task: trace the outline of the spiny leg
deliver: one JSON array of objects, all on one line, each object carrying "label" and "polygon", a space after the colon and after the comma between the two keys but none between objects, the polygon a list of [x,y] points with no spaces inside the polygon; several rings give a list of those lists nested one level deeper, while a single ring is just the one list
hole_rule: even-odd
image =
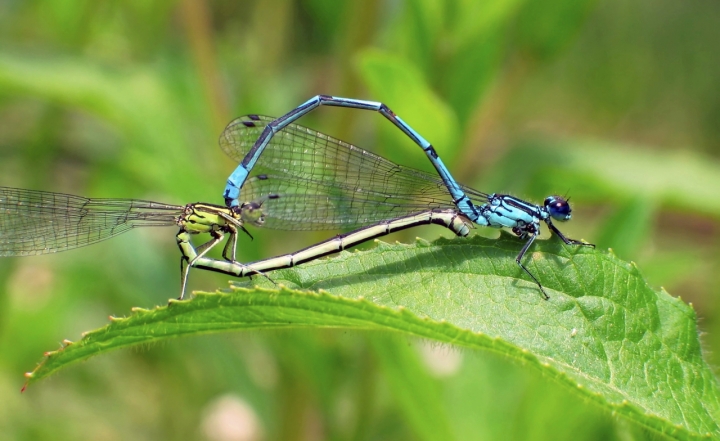
[{"label": "spiny leg", "polygon": [[176,240],[181,251],[180,267],[181,279],[181,292],[179,300],[183,300],[186,289],[190,266],[189,261],[197,256],[196,251],[190,242],[189,232],[181,229],[176,236]]},{"label": "spiny leg", "polygon": [[[277,285],[277,283],[264,273],[260,271],[252,269],[236,261],[236,256],[238,229],[240,229],[248,235],[251,239],[255,239],[245,227],[235,219],[221,212],[221,216],[229,222],[225,225],[229,231],[230,237],[226,243],[222,254],[224,259],[234,264],[238,264],[249,268],[252,272],[249,277],[252,279],[252,275],[258,275],[262,276],[275,285]],[[231,250],[231,255],[228,257],[228,251]]]},{"label": "spiny leg", "polygon": [[585,242],[578,240],[568,238],[558,229],[553,224],[548,222],[547,224],[550,230],[558,236],[565,244],[570,245],[590,246],[595,248],[595,244]]},{"label": "spiny leg", "polygon": [[190,266],[188,263],[188,258],[182,255],[180,259],[181,279],[181,294],[178,300],[183,300],[187,284],[189,274],[189,270]]},{"label": "spiny leg", "polygon": [[224,235],[221,231],[212,230],[210,233],[213,239],[196,248],[197,255],[189,261],[189,266],[193,266],[196,260],[203,257],[218,243],[223,239]]},{"label": "spiny leg", "polygon": [[[222,254],[223,258],[233,263],[237,263],[236,256],[237,243],[238,229],[242,230],[246,234],[253,240],[253,237],[240,221],[224,213],[220,213],[221,217],[226,220],[226,228],[228,229],[231,236],[226,243]],[[231,250],[231,255],[228,257],[228,251]]]},{"label": "spiny leg", "polygon": [[211,232],[213,239],[198,247],[197,249],[193,247],[190,241],[190,237],[188,232],[181,229],[176,236],[177,242],[182,254],[180,262],[181,270],[181,294],[178,300],[183,300],[186,289],[190,268],[210,250],[223,238],[222,232],[216,231]]},{"label": "spiny leg", "polygon": [[523,265],[522,260],[524,256],[529,248],[533,243],[537,236],[537,235],[531,233],[529,240],[525,244],[516,258],[516,262],[532,279],[536,283],[540,290],[544,298],[544,300],[548,300],[549,298],[543,287],[536,277]]},{"label": "spiny leg", "polygon": [[[227,225],[229,232],[230,236],[227,241],[223,250],[222,255],[224,259],[236,264],[237,231],[237,229],[231,225]],[[228,256],[228,251],[230,251],[232,255]]]},{"label": "spiny leg", "polygon": [[[183,300],[187,285],[190,268],[198,264],[207,268],[214,268],[223,262],[217,261],[204,257],[211,248],[224,238],[221,232],[213,232],[214,239],[202,245],[196,249],[191,243],[189,233],[181,229],[176,236],[177,242],[182,254],[181,259],[181,294],[178,300]],[[256,270],[238,262],[231,262],[232,265],[236,265],[249,270],[251,274],[256,274],[264,277],[276,286],[277,283],[261,271]]]}]

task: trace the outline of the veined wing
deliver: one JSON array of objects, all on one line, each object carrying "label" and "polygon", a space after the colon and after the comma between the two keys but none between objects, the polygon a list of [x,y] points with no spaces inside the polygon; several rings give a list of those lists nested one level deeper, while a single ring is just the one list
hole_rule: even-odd
[{"label": "veined wing", "polygon": [[[450,196],[443,182],[438,175],[433,174],[396,164],[382,157],[345,142],[305,127],[293,123],[274,135],[259,158],[253,171],[286,175],[317,182],[339,183],[343,185],[365,190],[394,195],[401,199],[410,199],[423,195],[436,200],[450,200]],[[221,148],[232,158],[241,163],[263,130],[274,119],[266,116],[248,115],[236,119],[227,126],[220,138]],[[487,194],[462,186],[465,193],[485,199]]]},{"label": "veined wing", "polygon": [[256,224],[272,229],[291,230],[309,230],[352,229],[399,217],[434,209],[455,209],[454,204],[446,199],[435,199],[427,195],[411,199],[402,199],[392,194],[366,190],[342,183],[310,180],[288,175],[261,175],[249,179],[242,189],[243,200],[250,201],[242,206],[262,210],[252,215],[258,218],[262,212],[262,220]]},{"label": "veined wing", "polygon": [[90,199],[71,195],[4,187],[0,187],[0,256],[20,256],[52,253],[88,245],[104,240],[139,226],[168,226],[176,224],[176,218],[182,213],[183,207],[139,200],[125,199]]}]

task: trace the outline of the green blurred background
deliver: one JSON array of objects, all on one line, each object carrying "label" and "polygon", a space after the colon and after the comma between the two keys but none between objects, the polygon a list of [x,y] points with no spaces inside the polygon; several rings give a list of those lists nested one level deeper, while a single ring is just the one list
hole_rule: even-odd
[{"label": "green blurred background", "polygon": [[[459,180],[484,191],[507,192],[536,201],[554,192],[572,196],[574,220],[563,229],[570,237],[582,237],[637,263],[651,284],[692,303],[698,313],[709,363],[720,363],[718,312],[720,197],[720,25],[720,3],[710,1],[588,0],[373,0],[350,2],[331,0],[199,1],[1,1],[0,6],[0,185],[65,192],[93,197],[142,198],[177,204],[200,201],[219,203],[226,178],[236,165],[217,146],[218,134],[231,118],[251,112],[279,116],[317,93],[383,101],[431,141]],[[493,354],[446,348],[386,335],[335,331],[270,331],[187,338],[137,351],[125,350],[71,368],[21,394],[22,375],[65,338],[77,340],[82,332],[106,325],[108,315],[127,316],[132,306],[154,307],[179,294],[179,258],[172,228],[134,231],[101,244],[56,255],[1,260],[0,275],[0,431],[3,440],[124,439],[294,440],[569,439],[633,439],[654,438],[538,375]],[[321,108],[301,122],[414,167],[429,169],[423,154],[376,113]],[[292,234],[254,229],[254,242],[241,237],[239,257],[248,261],[296,250],[333,233]],[[228,277],[194,270],[190,287],[207,290],[226,286]],[[429,226],[387,240],[433,239],[447,232]],[[438,433],[426,430],[417,396],[432,402]],[[400,371],[426,388],[404,392],[394,380]]]}]

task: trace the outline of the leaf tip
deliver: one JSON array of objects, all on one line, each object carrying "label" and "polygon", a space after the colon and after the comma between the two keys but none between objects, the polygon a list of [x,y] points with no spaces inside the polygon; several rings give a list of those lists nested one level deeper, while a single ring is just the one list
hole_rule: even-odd
[{"label": "leaf tip", "polygon": [[415,241],[418,246],[427,247],[431,245],[431,242],[425,239],[420,237],[416,237],[415,240]]},{"label": "leaf tip", "polygon": [[393,246],[381,240],[377,239],[375,239],[374,242],[377,248],[381,250],[390,248]]},{"label": "leaf tip", "polygon": [[[135,313],[139,313],[149,311],[148,309],[139,307],[132,307],[131,310],[131,312]],[[113,319],[112,315],[111,317],[111,321]]]},{"label": "leaf tip", "polygon": [[[205,298],[216,295],[221,295],[224,293],[220,290],[216,290],[215,292],[208,292],[198,291],[193,293],[193,298]],[[182,299],[182,302],[187,301]],[[181,302],[181,300],[178,300],[178,302]]]}]

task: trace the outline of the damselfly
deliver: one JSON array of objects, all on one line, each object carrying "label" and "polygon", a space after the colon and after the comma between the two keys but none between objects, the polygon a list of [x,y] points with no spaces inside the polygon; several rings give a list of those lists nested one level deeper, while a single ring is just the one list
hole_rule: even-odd
[{"label": "damselfly", "polygon": [[[0,187],[0,256],[24,256],[53,253],[90,245],[138,227],[178,226],[180,230],[176,238],[182,251],[200,259],[229,233],[230,237],[223,251],[223,258],[234,263],[238,230],[245,231],[242,218],[244,210],[231,210],[223,206],[201,203],[194,203],[183,206],[131,199],[90,199],[78,196],[56,193],[4,187]],[[181,260],[181,299],[183,298],[189,269],[195,263],[184,255]],[[212,239],[195,249],[190,242],[189,236],[208,232]],[[249,269],[248,274],[262,274]]]},{"label": "damselfly", "polygon": [[[518,265],[537,285],[546,299],[547,295],[541,283],[522,263],[523,257],[539,234],[542,221],[567,245],[595,245],[565,237],[552,222],[571,219],[571,209],[567,200],[560,196],[548,196],[540,206],[509,195],[483,193],[457,183],[436,152],[433,146],[382,103],[320,95],[309,100],[287,114],[277,119],[256,115],[249,115],[232,121],[221,136],[220,143],[225,152],[240,163],[228,179],[224,195],[227,206],[235,211],[243,209],[243,200],[255,200],[281,191],[295,195],[290,205],[287,198],[267,201],[263,209],[274,224],[283,224],[288,229],[316,229],[319,224],[333,223],[339,227],[373,223],[404,216],[410,213],[429,210],[457,210],[468,219],[478,225],[499,228],[507,228],[526,241],[515,260]],[[345,107],[379,112],[422,148],[439,175],[434,175],[397,164],[347,143],[292,123],[321,105]],[[246,182],[248,175],[255,167],[276,175],[265,174]],[[478,206],[469,198],[474,196],[484,202]],[[239,191],[244,184],[242,198]]]},{"label": "damselfly", "polygon": [[[23,256],[53,253],[90,245],[139,227],[179,226],[176,240],[181,252],[181,300],[184,296],[190,267],[196,267],[218,271],[238,276],[264,275],[264,272],[291,267],[350,247],[380,236],[419,225],[436,224],[444,226],[458,235],[466,236],[472,224],[454,210],[429,210],[358,229],[354,232],[339,236],[295,253],[268,259],[245,265],[236,262],[237,231],[248,233],[243,226],[247,222],[259,227],[268,222],[277,229],[283,223],[274,223],[263,210],[264,200],[286,200],[283,193],[274,193],[252,202],[246,202],[240,210],[206,203],[192,203],[184,206],[132,199],[90,199],[78,196],[56,193],[4,187],[0,187],[0,257]],[[206,254],[223,239],[226,234],[230,236],[223,250],[223,260],[209,259]],[[191,235],[209,233],[212,239],[196,248],[191,243]],[[294,195],[288,195],[287,202],[292,203]]]},{"label": "damselfly", "polygon": [[376,223],[345,234],[338,235],[332,238],[292,253],[274,257],[246,264],[240,264],[226,260],[218,260],[196,255],[195,249],[189,243],[189,236],[187,232],[181,232],[178,236],[178,242],[183,253],[187,260],[193,262],[193,267],[215,271],[239,277],[244,277],[275,270],[293,267],[349,248],[373,239],[416,226],[434,224],[448,228],[457,235],[464,237],[469,234],[469,229],[473,227],[472,223],[454,209],[447,210],[429,210]]}]

